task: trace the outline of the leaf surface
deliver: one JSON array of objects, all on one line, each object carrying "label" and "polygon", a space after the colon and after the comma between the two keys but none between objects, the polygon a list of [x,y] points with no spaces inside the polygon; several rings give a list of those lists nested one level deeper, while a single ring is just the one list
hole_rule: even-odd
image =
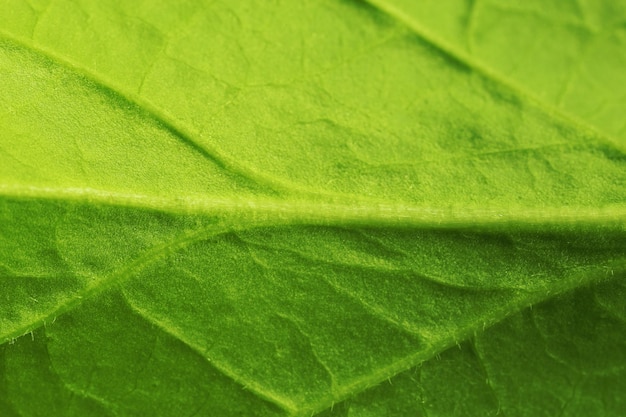
[{"label": "leaf surface", "polygon": [[[624,381],[622,284],[626,267],[626,174],[620,130],[540,92],[540,82],[521,73],[508,77],[506,53],[495,59],[463,45],[432,17],[401,3],[337,1],[278,2],[261,7],[254,2],[170,2],[60,1],[24,3],[14,0],[0,4],[0,127],[0,295],[0,413],[11,416],[66,415],[339,415],[483,415],[503,410],[509,415],[576,414],[620,415]],[[539,393],[544,394],[534,410],[524,404]],[[554,371],[550,378],[533,376],[534,370]],[[519,355],[527,355],[533,366],[519,366]],[[605,70],[617,72],[623,65],[616,59]],[[602,361],[592,358],[596,348],[605,351]]]}]

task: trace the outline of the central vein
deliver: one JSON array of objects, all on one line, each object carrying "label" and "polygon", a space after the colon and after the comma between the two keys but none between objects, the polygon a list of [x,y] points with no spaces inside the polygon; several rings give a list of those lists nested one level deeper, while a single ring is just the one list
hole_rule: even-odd
[{"label": "central vein", "polygon": [[0,185],[0,198],[61,201],[97,205],[128,207],[186,215],[204,215],[219,218],[234,227],[240,228],[261,226],[302,224],[315,225],[353,225],[423,228],[472,229],[547,229],[556,228],[560,230],[601,229],[609,229],[622,232],[626,230],[626,207],[619,205],[600,208],[562,207],[529,208],[525,207],[488,208],[472,207],[432,207],[414,204],[360,200],[333,200],[323,196],[272,198],[252,196],[238,197],[185,196],[167,197],[115,192],[90,188],[60,188]]}]

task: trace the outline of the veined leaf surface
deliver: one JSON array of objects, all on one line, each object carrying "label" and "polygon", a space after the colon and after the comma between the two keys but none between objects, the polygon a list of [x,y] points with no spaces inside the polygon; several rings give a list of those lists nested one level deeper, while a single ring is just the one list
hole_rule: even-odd
[{"label": "veined leaf surface", "polygon": [[[573,10],[559,1],[544,9],[530,3],[446,1],[437,7],[400,1],[209,2],[9,1],[0,2],[0,416],[338,415],[357,416],[577,415],[620,416],[626,411],[624,279],[626,266],[626,177],[623,84],[626,7],[609,0]],[[516,50],[532,56],[534,32],[544,41],[537,61],[521,62]],[[606,60],[591,59],[597,51],[608,51]],[[527,29],[512,31],[508,20]]]}]

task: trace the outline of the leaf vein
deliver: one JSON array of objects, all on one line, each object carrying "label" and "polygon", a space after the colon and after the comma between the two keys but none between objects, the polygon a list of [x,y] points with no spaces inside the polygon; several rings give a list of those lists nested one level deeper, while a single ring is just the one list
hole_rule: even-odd
[{"label": "leaf vein", "polygon": [[184,234],[173,240],[164,244],[154,247],[124,267],[110,274],[106,277],[89,285],[47,312],[16,328],[0,334],[0,345],[24,335],[55,320],[59,316],[77,308],[86,301],[102,294],[106,291],[126,281],[148,266],[193,243],[205,238],[216,235],[223,231],[222,225],[217,224],[202,229],[192,234]]},{"label": "leaf vein", "polygon": [[265,388],[263,385],[252,380],[246,380],[228,365],[208,356],[209,348],[199,346],[184,335],[182,331],[178,329],[172,324],[166,323],[131,302],[124,292],[122,291],[127,303],[133,311],[139,315],[144,319],[168,335],[182,343],[194,352],[198,354],[214,369],[220,373],[238,384],[255,395],[276,405],[288,412],[292,414],[296,413],[297,407],[291,400]]},{"label": "leaf vein", "polygon": [[199,132],[193,132],[179,123],[170,115],[162,109],[154,105],[137,94],[128,92],[111,80],[53,52],[42,46],[36,46],[0,30],[0,37],[3,43],[26,50],[60,67],[77,75],[97,88],[108,91],[143,112],[147,116],[159,123],[161,127],[173,134],[176,138],[206,159],[216,164],[220,167],[244,179],[264,186],[276,192],[288,192],[299,191],[297,186],[244,165],[236,161],[222,152],[215,146],[211,146],[205,141],[197,140],[204,135]]},{"label": "leaf vein", "polygon": [[581,132],[591,135],[597,140],[618,150],[626,155],[626,148],[620,141],[604,131],[579,119],[575,116],[541,100],[535,95],[517,83],[510,80],[493,69],[443,40],[422,25],[416,20],[399,8],[389,3],[385,0],[361,0],[371,6],[378,11],[387,15],[403,26],[410,30],[413,34],[445,55],[488,80],[512,92],[543,112],[552,119],[567,123]]}]

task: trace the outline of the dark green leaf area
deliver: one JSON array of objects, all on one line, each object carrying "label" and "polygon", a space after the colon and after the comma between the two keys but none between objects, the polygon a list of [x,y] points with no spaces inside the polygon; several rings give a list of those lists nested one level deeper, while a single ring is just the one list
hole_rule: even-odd
[{"label": "dark green leaf area", "polygon": [[[524,307],[563,292],[621,272],[625,236],[619,233],[566,232],[538,233],[515,231],[496,233],[379,228],[304,226],[264,226],[218,222],[213,217],[71,201],[6,199],[1,206],[7,214],[0,240],[3,250],[17,255],[6,260],[0,282],[6,302],[2,304],[2,336],[6,341],[25,334],[13,345],[4,345],[6,379],[0,387],[9,399],[5,407],[22,411],[13,376],[25,377],[16,364],[37,356],[20,350],[34,328],[44,327],[46,333],[34,332],[35,342],[46,347],[48,365],[33,368],[52,370],[63,391],[69,386],[85,398],[122,415],[135,415],[144,403],[167,416],[178,412],[148,398],[154,380],[163,379],[162,390],[188,386],[191,392],[180,396],[191,404],[219,392],[226,381],[242,393],[243,403],[258,413],[266,411],[255,403],[270,404],[267,413],[279,406],[284,412],[305,415],[320,411],[424,361]],[[610,292],[597,295],[615,316],[623,315],[621,304]],[[179,362],[164,365],[144,358],[152,352],[172,352]],[[37,245],[10,234],[19,227],[28,230]],[[205,368],[218,377],[182,372],[188,366],[198,371]],[[145,374],[138,364],[155,367]],[[52,399],[42,396],[38,401],[44,404]],[[139,388],[132,388],[129,381],[137,381]],[[65,397],[53,394],[54,402]]]},{"label": "dark green leaf area", "polygon": [[[349,396],[356,386],[362,390],[422,361],[528,305],[603,277],[621,265],[616,262],[624,244],[623,236],[609,234],[584,241],[584,235],[528,234],[466,234],[457,232],[356,229],[321,227],[292,227],[228,232],[189,245],[169,258],[158,261],[124,286],[124,293],[131,305],[153,324],[183,341],[260,396],[274,399],[293,411],[318,411]],[[544,276],[537,268],[551,273]],[[481,274],[490,270],[490,278]]]},{"label": "dark green leaf area", "polygon": [[[406,416],[425,417],[465,416],[470,417],[491,417],[499,414],[498,401],[492,390],[488,387],[483,367],[470,343],[463,343],[445,351],[441,354],[417,367],[402,373],[361,394],[357,397],[336,405],[328,415],[333,417],[348,416],[372,417],[377,416],[402,417]],[[450,393],[454,393],[454,399],[450,399]]]},{"label": "dark green leaf area", "polygon": [[626,403],[621,395],[626,389],[626,321],[619,311],[623,311],[624,283],[623,274],[593,287],[586,287],[539,304],[507,319],[462,344],[453,347],[418,366],[401,374],[334,407],[331,416],[402,416],[437,417],[460,416],[490,416],[503,415],[512,417],[600,415],[614,417],[623,416],[626,411]]},{"label": "dark green leaf area", "polygon": [[1,258],[0,267],[0,342],[9,341],[55,320],[57,316],[80,306],[84,300],[91,298],[127,279],[155,258],[164,257],[198,233],[210,233],[215,222],[212,217],[178,216],[160,212],[51,200],[26,200],[3,199],[0,203],[0,213],[3,217],[0,227],[0,252],[12,255]]},{"label": "dark green leaf area", "polygon": [[626,411],[626,402],[622,394],[626,389],[626,320],[613,309],[619,300],[623,311],[623,281],[626,277],[622,274],[609,282],[600,285],[595,289],[583,289],[550,302],[543,304],[491,329],[477,341],[479,351],[502,407],[507,415],[518,416],[575,416],[588,415],[623,416]]},{"label": "dark green leaf area", "polygon": [[95,301],[86,303],[81,310],[65,315],[46,329],[20,339],[13,344],[4,345],[0,359],[8,377],[3,381],[9,404],[20,410],[20,415],[37,417],[47,415],[90,416],[201,415],[240,415],[261,416],[282,414],[277,408],[247,391],[241,385],[219,372],[204,358],[179,341],[160,331],[133,311],[119,294],[112,293]]}]

